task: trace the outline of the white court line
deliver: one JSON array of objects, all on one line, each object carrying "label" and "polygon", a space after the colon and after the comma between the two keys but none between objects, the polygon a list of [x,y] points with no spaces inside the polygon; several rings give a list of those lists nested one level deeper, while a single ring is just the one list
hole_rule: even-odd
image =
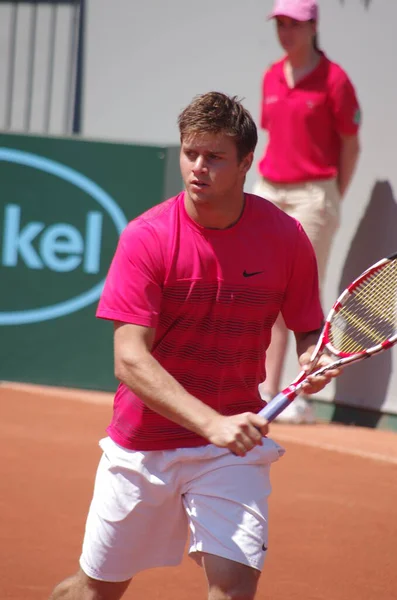
[{"label": "white court line", "polygon": [[49,396],[53,396],[62,399],[84,402],[85,403],[101,405],[112,405],[114,396],[114,393],[99,391],[60,387],[29,384],[14,382],[0,381],[0,389],[6,389],[28,393],[36,395]]},{"label": "white court line", "polygon": [[392,464],[397,464],[397,457],[389,456],[385,454],[364,451],[351,448],[337,446],[337,445],[315,441],[306,440],[283,434],[276,434],[274,437],[275,441],[286,442],[291,442],[299,445],[311,447],[342,454],[350,455],[385,463]]},{"label": "white court line", "polygon": [[[62,399],[82,402],[90,404],[103,405],[112,405],[114,393],[86,390],[46,386],[42,386],[13,382],[0,381],[0,389],[7,389],[19,391],[24,391],[38,395],[54,396]],[[397,464],[397,457],[390,456],[386,454],[365,451],[336,445],[319,441],[309,440],[282,433],[275,432],[275,435],[270,435],[276,441],[293,443],[300,445],[338,453],[372,460],[389,464]]]}]

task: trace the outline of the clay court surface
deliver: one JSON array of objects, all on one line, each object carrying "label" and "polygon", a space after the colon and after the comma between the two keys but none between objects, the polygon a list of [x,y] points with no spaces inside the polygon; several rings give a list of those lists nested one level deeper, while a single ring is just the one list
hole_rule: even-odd
[{"label": "clay court surface", "polygon": [[[397,597],[397,439],[396,433],[331,425],[299,426],[273,425],[271,435],[288,450],[285,457],[273,467],[269,553],[258,595],[259,600],[391,600]],[[0,388],[1,517],[0,574],[0,600],[46,600],[54,584],[76,570],[86,513],[90,499],[96,466],[100,453],[97,442],[103,435],[111,413],[111,398],[108,394],[85,393],[2,384]],[[186,557],[181,567],[148,571],[137,576],[125,597],[150,600],[205,600],[206,589],[201,570]]]}]

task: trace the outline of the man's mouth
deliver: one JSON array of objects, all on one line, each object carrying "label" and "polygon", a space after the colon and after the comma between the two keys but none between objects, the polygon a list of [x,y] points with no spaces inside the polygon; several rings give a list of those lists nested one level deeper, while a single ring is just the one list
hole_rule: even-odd
[{"label": "man's mouth", "polygon": [[191,183],[192,187],[193,186],[201,189],[205,187],[208,187],[208,184],[202,181],[198,180],[195,180],[191,181]]}]

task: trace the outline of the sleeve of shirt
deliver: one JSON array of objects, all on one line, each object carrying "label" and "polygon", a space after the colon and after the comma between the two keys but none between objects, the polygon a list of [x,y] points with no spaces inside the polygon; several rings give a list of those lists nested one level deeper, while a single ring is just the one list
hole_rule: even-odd
[{"label": "sleeve of shirt", "polygon": [[338,83],[333,86],[330,93],[333,113],[335,118],[336,128],[339,134],[348,136],[352,135],[356,135],[361,124],[362,117],[360,108],[356,93],[353,85],[345,73]]},{"label": "sleeve of shirt", "polygon": [[297,221],[297,235],[296,244],[294,250],[294,258],[292,271],[281,311],[287,327],[294,332],[307,332],[319,329],[322,325],[324,316],[321,305],[317,267],[317,262],[312,245],[301,225]]},{"label": "sleeve of shirt", "polygon": [[162,296],[162,287],[164,276],[163,259],[159,242],[155,233],[150,227],[133,221],[129,224],[120,237],[118,245],[106,278],[104,287],[97,310],[96,316],[100,318],[151,327],[157,326]]}]

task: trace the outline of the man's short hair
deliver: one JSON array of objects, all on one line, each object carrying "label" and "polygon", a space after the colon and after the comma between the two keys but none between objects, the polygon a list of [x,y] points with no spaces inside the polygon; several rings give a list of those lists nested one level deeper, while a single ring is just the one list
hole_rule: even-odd
[{"label": "man's short hair", "polygon": [[243,106],[236,96],[229,96],[220,92],[212,91],[195,97],[192,101],[179,115],[178,122],[181,142],[188,137],[208,133],[216,134],[223,133],[234,138],[236,145],[239,161],[248,154],[255,151],[258,139],[257,129],[251,114]]}]

